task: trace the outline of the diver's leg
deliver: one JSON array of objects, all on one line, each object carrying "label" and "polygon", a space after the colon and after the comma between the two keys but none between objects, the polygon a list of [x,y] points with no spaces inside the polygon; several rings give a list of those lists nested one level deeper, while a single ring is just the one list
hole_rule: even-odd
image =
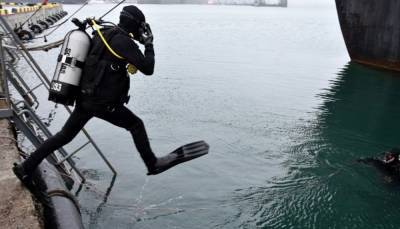
[{"label": "diver's leg", "polygon": [[93,116],[89,113],[78,106],[72,113],[65,124],[61,131],[49,138],[41,145],[23,162],[19,165],[27,176],[31,176],[34,171],[41,162],[54,151],[70,142],[79,132],[89,120]]},{"label": "diver's leg", "polygon": [[105,111],[95,112],[94,116],[101,118],[117,126],[122,127],[130,131],[134,140],[136,146],[148,170],[148,175],[155,175],[163,172],[181,163],[189,161],[207,154],[209,149],[209,145],[203,141],[194,142],[180,147],[166,156],[160,157],[157,158],[152,151],[150,145],[143,122],[127,108],[123,106],[121,106],[111,111]]},{"label": "diver's leg", "polygon": [[119,106],[112,111],[95,112],[97,113],[93,114],[97,117],[107,121],[119,127],[127,129],[131,134],[133,138],[136,147],[140,155],[146,166],[149,170],[153,167],[157,159],[152,150],[149,141],[145,128],[143,121],[127,108],[124,106]]}]

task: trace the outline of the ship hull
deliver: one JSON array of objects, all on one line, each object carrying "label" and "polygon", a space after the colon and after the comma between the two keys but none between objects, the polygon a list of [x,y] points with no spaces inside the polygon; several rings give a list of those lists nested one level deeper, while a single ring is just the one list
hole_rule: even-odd
[{"label": "ship hull", "polygon": [[347,49],[352,60],[361,63],[383,68],[400,71],[400,0],[336,0],[337,10],[340,24]]}]

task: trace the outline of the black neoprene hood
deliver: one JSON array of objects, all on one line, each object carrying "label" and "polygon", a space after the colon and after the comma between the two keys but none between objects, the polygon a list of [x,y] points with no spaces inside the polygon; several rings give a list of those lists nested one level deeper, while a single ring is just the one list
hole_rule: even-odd
[{"label": "black neoprene hood", "polygon": [[124,29],[129,32],[131,32],[135,35],[139,34],[138,33],[138,27],[139,29],[141,23],[146,21],[145,17],[142,11],[137,7],[133,5],[128,5],[130,6],[125,6],[121,12],[119,25]]}]

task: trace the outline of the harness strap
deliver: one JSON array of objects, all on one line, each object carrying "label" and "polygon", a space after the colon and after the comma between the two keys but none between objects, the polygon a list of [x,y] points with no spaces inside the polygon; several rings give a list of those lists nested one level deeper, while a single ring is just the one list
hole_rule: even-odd
[{"label": "harness strap", "polygon": [[60,54],[57,59],[57,62],[66,63],[72,66],[73,67],[75,67],[83,69],[85,63],[73,57],[70,57],[66,55],[62,55]]},{"label": "harness strap", "polygon": [[[100,30],[99,24],[98,26],[95,21],[96,20],[92,20],[93,27],[97,32],[102,41],[109,51],[111,53],[116,57],[119,59],[124,60],[125,60],[125,58],[116,53],[111,47],[108,43],[106,39],[104,37]],[[130,63],[128,63],[128,69],[127,69],[130,74],[135,74],[137,71],[137,67]]]}]

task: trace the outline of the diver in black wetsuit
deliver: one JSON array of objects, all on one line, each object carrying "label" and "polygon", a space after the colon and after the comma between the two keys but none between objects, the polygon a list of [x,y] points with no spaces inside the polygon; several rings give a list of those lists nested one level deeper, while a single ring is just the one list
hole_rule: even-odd
[{"label": "diver in black wetsuit", "polygon": [[[128,63],[133,65],[140,71],[147,75],[153,75],[155,60],[154,60],[153,37],[150,27],[146,22],[144,14],[135,6],[131,5],[123,8],[118,27],[105,27],[101,31],[108,43],[116,53],[124,58],[118,58],[108,50],[99,35],[95,34],[92,40],[92,44],[84,67],[81,82],[81,93],[76,102],[75,108],[62,130],[47,140],[21,164],[14,164],[13,170],[17,177],[25,184],[30,184],[31,176],[41,161],[54,151],[70,142],[92,117],[97,117],[127,130],[131,133],[136,147],[148,170],[148,175],[154,175],[162,172],[178,164],[206,154],[205,147],[208,153],[208,144],[201,142],[202,152],[198,150],[199,144],[190,146],[191,153],[196,153],[187,158],[180,150],[163,157],[157,158],[152,151],[143,121],[123,105],[129,101],[128,93],[130,81],[126,67]],[[137,44],[133,41],[132,37],[145,46],[144,56]]]},{"label": "diver in black wetsuit", "polygon": [[369,158],[359,159],[358,162],[372,165],[388,175],[400,181],[400,160],[399,162],[400,149],[398,148],[394,148],[389,151],[384,153],[384,154],[383,158]]}]

